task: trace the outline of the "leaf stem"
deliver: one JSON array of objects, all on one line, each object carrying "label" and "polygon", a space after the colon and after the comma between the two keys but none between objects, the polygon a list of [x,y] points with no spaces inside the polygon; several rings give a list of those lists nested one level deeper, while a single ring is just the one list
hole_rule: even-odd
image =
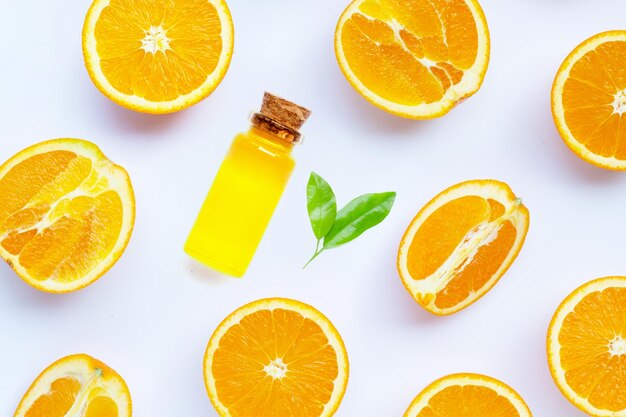
[{"label": "leaf stem", "polygon": [[314,255],[310,258],[308,262],[303,266],[303,270],[304,269],[320,254],[324,251],[324,247],[320,248],[320,243],[322,239],[319,239],[316,244],[316,247]]}]

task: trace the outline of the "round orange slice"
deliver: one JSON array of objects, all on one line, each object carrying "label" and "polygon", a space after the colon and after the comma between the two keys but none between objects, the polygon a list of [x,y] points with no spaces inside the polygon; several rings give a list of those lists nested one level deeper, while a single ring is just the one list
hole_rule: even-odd
[{"label": "round orange slice", "polygon": [[522,247],[529,226],[529,214],[527,209],[513,193],[507,184],[492,180],[472,180],[452,186],[435,197],[420,211],[410,224],[401,241],[397,259],[397,266],[403,284],[417,302],[428,311],[437,315],[446,315],[454,313],[470,305],[490,290],[511,265]]},{"label": "round orange slice", "polygon": [[551,101],[553,117],[558,130],[568,147],[582,159],[599,167],[615,170],[626,170],[626,73],[623,68],[626,61],[626,31],[621,30],[601,33],[591,37],[575,48],[565,60],[559,69],[553,84]]},{"label": "round orange slice", "polygon": [[40,143],[23,150],[0,166],[0,254],[23,280],[35,288],[48,292],[61,293],[77,290],[92,283],[105,273],[120,258],[128,243],[134,225],[135,205],[133,190],[128,174],[122,167],[114,164],[92,143],[76,139],[58,139]]},{"label": "round orange slice", "polygon": [[626,277],[617,276],[598,279],[584,284],[567,297],[558,308],[550,324],[547,339],[547,353],[550,371],[554,380],[561,391],[569,401],[585,413],[595,417],[626,417]]},{"label": "round orange slice", "polygon": [[221,417],[268,417],[281,416],[322,417],[332,416],[340,405],[347,385],[349,369],[347,354],[341,337],[331,322],[315,308],[295,300],[274,298],[255,301],[238,309],[226,318],[215,331],[209,342],[206,352],[204,366],[205,382],[210,399]]},{"label": "round orange slice", "polygon": [[115,102],[129,109],[149,113],[169,113],[189,107],[207,97],[221,82],[229,66],[233,50],[234,34],[232,19],[228,8],[224,0],[184,0],[161,2],[150,0],[95,0],[86,17],[83,32],[83,50],[86,67],[90,77],[101,92]]},{"label": "round orange slice", "polygon": [[338,23],[335,35],[335,51],[340,68],[350,83],[361,95],[373,104],[393,114],[408,118],[424,119],[442,116],[464,99],[474,94],[481,86],[488,66],[490,51],[489,31],[484,14],[477,0],[354,0],[343,13]]},{"label": "round orange slice", "polygon": [[71,416],[92,417],[131,417],[131,397],[125,381],[113,370],[101,362],[87,355],[81,354],[66,357],[57,361],[44,370],[33,383],[24,396],[13,417],[67,417]]},{"label": "round orange slice", "polygon": [[521,397],[512,388],[500,381],[490,377],[482,375],[465,373],[450,375],[435,381],[421,392],[413,401],[403,417],[451,417],[461,416],[484,417],[532,417],[530,410]]}]

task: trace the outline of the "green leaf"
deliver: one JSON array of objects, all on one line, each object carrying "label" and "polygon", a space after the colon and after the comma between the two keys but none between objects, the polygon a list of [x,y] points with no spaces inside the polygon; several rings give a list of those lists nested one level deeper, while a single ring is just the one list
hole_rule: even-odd
[{"label": "green leaf", "polygon": [[333,225],[337,214],[336,198],[330,185],[320,176],[312,171],[307,186],[307,208],[312,229],[318,241],[324,237],[329,231]]},{"label": "green leaf", "polygon": [[384,193],[366,194],[356,198],[349,203],[337,213],[335,221],[331,229],[326,235],[324,239],[324,249],[328,249],[335,248],[351,241],[359,236],[367,230],[375,226],[384,220],[389,213],[395,201],[396,192],[386,192]]}]

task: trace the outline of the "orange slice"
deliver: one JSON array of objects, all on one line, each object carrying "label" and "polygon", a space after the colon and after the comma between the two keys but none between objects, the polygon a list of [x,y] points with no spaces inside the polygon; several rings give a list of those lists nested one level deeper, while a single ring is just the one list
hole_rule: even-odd
[{"label": "orange slice", "polygon": [[410,224],[401,241],[397,261],[398,271],[405,287],[419,304],[433,314],[442,315],[452,314],[472,304],[492,288],[513,262],[522,247],[528,229],[529,211],[513,193],[507,184],[492,180],[472,180],[452,186],[435,197],[420,211]]},{"label": "orange slice", "polygon": [[335,34],[335,50],[339,66],[353,87],[371,103],[391,113],[404,117],[418,119],[434,118],[445,114],[460,101],[474,94],[481,86],[487,69],[490,51],[489,29],[483,12],[477,0],[354,0],[341,15]]},{"label": "orange slice", "polygon": [[550,324],[547,339],[547,352],[550,371],[554,380],[561,391],[577,408],[594,417],[626,417],[626,277],[607,277],[584,284],[567,297],[558,308]]},{"label": "orange slice", "polygon": [[131,417],[131,397],[125,381],[113,370],[101,362],[87,355],[80,354],[66,357],[54,363],[44,370],[33,383],[24,396],[13,417]]},{"label": "orange slice", "polygon": [[0,166],[0,257],[6,260],[21,278],[33,287],[47,292],[60,293],[77,290],[92,283],[105,273],[120,257],[127,245],[134,225],[135,207],[133,190],[127,172],[121,167],[114,164],[92,143],[76,139],[58,139],[40,143],[23,150]]},{"label": "orange slice", "polygon": [[321,313],[312,307],[295,300],[274,298],[259,300],[241,307],[226,318],[218,327],[211,338],[206,351],[204,367],[205,381],[209,397],[221,417],[271,417],[278,416],[323,417],[332,416],[339,406],[347,386],[349,369],[347,354],[341,337],[331,322]]},{"label": "orange slice", "polygon": [[224,0],[182,0],[172,1],[136,0],[95,0],[86,17],[83,32],[83,51],[87,70],[91,78],[100,91],[116,103],[133,110],[150,113],[169,113],[189,107],[207,97],[223,79],[231,60],[234,39],[232,18]]},{"label": "orange slice", "polygon": [[480,417],[532,417],[530,410],[521,397],[512,388],[500,381],[487,376],[474,374],[457,374],[444,377],[434,382],[422,391],[413,401],[403,417],[459,417],[463,416]]},{"label": "orange slice", "polygon": [[560,134],[567,145],[581,158],[599,167],[615,170],[626,170],[626,73],[623,68],[626,61],[626,31],[620,30],[601,33],[588,39],[574,49],[559,68],[552,89],[552,110],[554,120]]}]

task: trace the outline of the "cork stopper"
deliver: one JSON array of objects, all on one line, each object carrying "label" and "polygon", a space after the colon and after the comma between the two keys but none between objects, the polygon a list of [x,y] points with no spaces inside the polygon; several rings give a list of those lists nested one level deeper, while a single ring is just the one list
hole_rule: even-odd
[{"label": "cork stopper", "polygon": [[299,142],[301,138],[299,130],[310,116],[311,111],[294,103],[267,92],[265,92],[260,112],[253,115],[251,120],[254,125],[275,135],[290,142]]},{"label": "cork stopper", "polygon": [[261,113],[262,114],[272,119],[285,126],[295,130],[299,130],[309,117],[311,115],[311,111],[296,104],[267,92],[265,92],[264,95]]}]

